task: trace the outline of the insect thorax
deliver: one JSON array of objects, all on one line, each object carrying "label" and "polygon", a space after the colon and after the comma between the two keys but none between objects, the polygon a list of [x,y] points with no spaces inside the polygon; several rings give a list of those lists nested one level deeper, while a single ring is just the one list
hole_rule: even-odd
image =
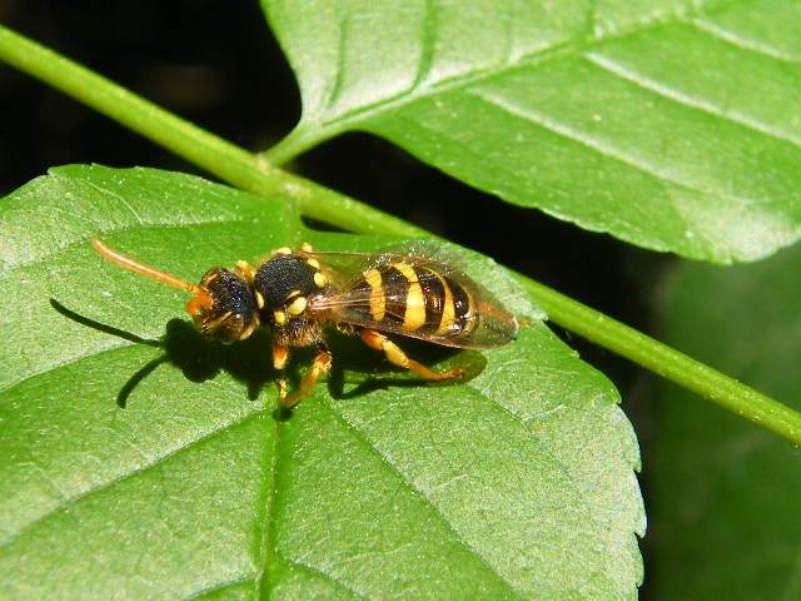
[{"label": "insect thorax", "polygon": [[254,280],[254,288],[264,299],[264,312],[271,311],[284,307],[293,298],[300,296],[306,297],[321,290],[315,283],[314,277],[317,270],[314,266],[310,265],[305,258],[295,255],[277,255],[268,260],[257,270]]}]

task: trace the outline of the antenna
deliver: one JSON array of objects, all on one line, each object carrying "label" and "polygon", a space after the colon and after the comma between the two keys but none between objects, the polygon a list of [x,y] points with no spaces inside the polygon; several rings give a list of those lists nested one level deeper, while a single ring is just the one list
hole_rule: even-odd
[{"label": "antenna", "polygon": [[99,239],[92,239],[92,246],[98,254],[112,263],[120,267],[163,283],[172,287],[182,289],[193,294],[197,294],[201,291],[198,286],[190,283],[177,277],[154,268],[122,254],[114,250],[109,247]]}]

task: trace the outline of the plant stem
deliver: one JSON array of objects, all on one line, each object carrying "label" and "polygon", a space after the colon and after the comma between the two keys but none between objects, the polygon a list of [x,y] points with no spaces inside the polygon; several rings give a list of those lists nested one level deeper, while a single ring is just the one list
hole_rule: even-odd
[{"label": "plant stem", "polygon": [[531,279],[518,275],[520,282],[528,289],[532,296],[548,314],[550,319],[562,327],[638,364],[643,367],[753,422],[786,438],[798,446],[801,440],[801,414],[793,409],[718,371],[630,327]]},{"label": "plant stem", "polygon": [[301,210],[310,214],[309,206],[313,206],[314,217],[323,221],[346,220],[340,226],[347,229],[356,228],[376,233],[388,226],[401,235],[419,236],[422,231],[404,222],[317,184],[273,167],[265,160],[184,120],[88,69],[13,31],[0,25],[0,59],[83,103],[233,185],[263,195],[285,195],[295,200]]},{"label": "plant stem", "polygon": [[[424,230],[310,181],[277,168],[255,155],[187,122],[74,62],[0,25],[0,59],[58,89],[235,186],[263,195],[284,195],[294,200],[303,214],[355,232],[389,234],[413,237],[433,237]],[[797,445],[801,445],[801,414],[739,382],[609,317],[522,275],[515,275],[553,322],[650,370],[784,437]]]}]

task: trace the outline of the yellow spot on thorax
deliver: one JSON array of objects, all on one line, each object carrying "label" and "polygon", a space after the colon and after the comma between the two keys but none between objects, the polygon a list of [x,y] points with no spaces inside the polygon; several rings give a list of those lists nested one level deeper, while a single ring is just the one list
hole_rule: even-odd
[{"label": "yellow spot on thorax", "polygon": [[281,310],[275,310],[274,313],[274,318],[275,322],[279,325],[283,325],[287,322],[287,317],[285,312]]},{"label": "yellow spot on thorax", "polygon": [[299,315],[304,312],[307,306],[307,300],[304,296],[300,296],[295,298],[292,303],[288,306],[286,310],[289,315],[295,316]]},{"label": "yellow spot on thorax", "polygon": [[314,282],[317,287],[322,288],[328,285],[328,279],[322,272],[316,271],[313,277]]}]

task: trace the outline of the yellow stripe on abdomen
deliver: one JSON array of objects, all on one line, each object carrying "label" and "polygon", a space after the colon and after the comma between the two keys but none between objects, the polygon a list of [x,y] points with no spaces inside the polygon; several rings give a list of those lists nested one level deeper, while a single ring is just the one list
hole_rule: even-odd
[{"label": "yellow stripe on abdomen", "polygon": [[410,331],[415,331],[425,324],[426,319],[425,298],[414,267],[406,263],[400,262],[391,265],[408,280],[409,286],[406,299],[403,325],[403,329]]},{"label": "yellow stripe on abdomen", "polygon": [[442,284],[444,291],[443,309],[439,326],[435,333],[437,335],[444,335],[451,331],[455,322],[455,309],[453,295],[452,291],[445,278],[437,274]]},{"label": "yellow stripe on abdomen", "polygon": [[462,287],[467,297],[467,311],[463,317],[462,336],[468,336],[475,328],[478,322],[477,318],[475,300],[472,293],[468,287]]},{"label": "yellow stripe on abdomen", "polygon": [[383,320],[385,316],[386,304],[385,292],[383,286],[381,273],[375,269],[370,269],[363,274],[366,281],[370,287],[370,293],[369,302],[371,315],[374,320],[379,322]]}]

